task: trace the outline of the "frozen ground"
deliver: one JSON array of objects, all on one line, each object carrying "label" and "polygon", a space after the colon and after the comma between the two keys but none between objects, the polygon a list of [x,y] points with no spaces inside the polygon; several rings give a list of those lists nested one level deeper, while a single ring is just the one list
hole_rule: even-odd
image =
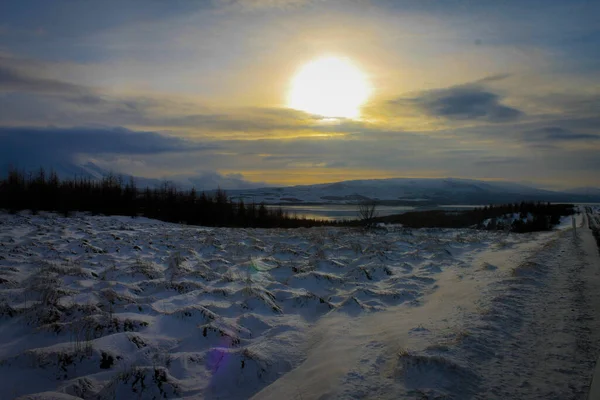
[{"label": "frozen ground", "polygon": [[0,386],[3,398],[124,399],[180,398],[245,399],[422,398],[490,399],[515,398],[563,399],[584,398],[600,344],[600,291],[598,257],[593,240],[585,225],[574,235],[567,220],[558,231],[523,235],[467,230],[394,230],[369,234],[347,229],[266,230],[187,227],[144,219],[82,216],[71,218],[0,214]]}]

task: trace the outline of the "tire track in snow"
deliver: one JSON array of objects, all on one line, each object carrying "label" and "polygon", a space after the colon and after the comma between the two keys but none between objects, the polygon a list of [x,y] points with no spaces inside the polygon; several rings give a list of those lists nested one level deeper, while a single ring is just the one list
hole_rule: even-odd
[{"label": "tire track in snow", "polygon": [[479,324],[472,329],[473,333],[462,342],[460,349],[467,353],[474,370],[482,380],[474,397],[480,399],[585,399],[595,360],[600,350],[600,276],[596,260],[589,260],[591,233],[582,225],[575,240],[570,230],[560,233],[558,237],[520,265],[511,276],[494,287],[491,305]]}]

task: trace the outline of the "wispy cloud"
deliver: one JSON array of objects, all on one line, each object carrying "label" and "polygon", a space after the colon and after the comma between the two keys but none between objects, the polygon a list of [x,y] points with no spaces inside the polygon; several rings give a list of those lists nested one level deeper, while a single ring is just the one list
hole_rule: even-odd
[{"label": "wispy cloud", "polygon": [[96,88],[55,79],[42,78],[35,75],[35,71],[41,67],[25,63],[29,72],[21,72],[11,66],[4,65],[0,57],[0,91],[8,94],[0,98],[0,119],[12,125],[35,124],[61,124],[65,114],[69,115],[70,123],[83,125],[104,124],[111,120],[111,125],[132,126],[156,130],[170,130],[185,133],[189,136],[218,136],[222,139],[228,132],[230,137],[238,137],[256,139],[263,137],[293,137],[356,131],[365,127],[365,123],[349,120],[327,121],[323,117],[291,109],[278,107],[234,107],[216,109],[197,103],[190,103],[146,95],[121,95],[103,92]]},{"label": "wispy cloud", "polygon": [[28,75],[0,64],[0,92],[22,92],[48,94],[60,94],[74,96],[89,95],[90,91],[88,88],[82,86],[56,80],[40,78]]},{"label": "wispy cloud", "polygon": [[526,162],[526,158],[522,157],[500,156],[501,157],[495,156],[490,157],[483,157],[475,160],[474,164],[480,167],[493,166],[511,166],[520,165]]},{"label": "wispy cloud", "polygon": [[314,3],[320,2],[324,2],[327,0],[213,0],[213,3],[219,7],[239,9],[244,10],[260,10],[276,8],[277,9],[288,9],[303,6]]},{"label": "wispy cloud", "polygon": [[523,140],[530,142],[540,142],[550,144],[554,142],[568,142],[591,141],[600,141],[600,134],[577,133],[570,130],[554,126],[549,127],[545,127],[529,131],[523,132],[522,135]]}]

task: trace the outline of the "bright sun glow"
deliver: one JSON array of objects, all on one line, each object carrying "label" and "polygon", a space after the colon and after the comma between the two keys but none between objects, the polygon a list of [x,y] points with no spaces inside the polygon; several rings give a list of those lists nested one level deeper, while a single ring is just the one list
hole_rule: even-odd
[{"label": "bright sun glow", "polygon": [[367,100],[372,90],[367,78],[362,72],[347,59],[334,57],[329,57],[316,60],[303,66],[294,77],[292,81],[288,99],[288,107],[327,117],[360,118],[360,108]]}]

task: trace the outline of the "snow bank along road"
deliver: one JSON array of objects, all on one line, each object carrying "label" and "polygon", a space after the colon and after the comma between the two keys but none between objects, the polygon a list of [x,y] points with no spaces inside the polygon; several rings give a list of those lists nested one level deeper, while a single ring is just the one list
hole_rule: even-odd
[{"label": "snow bank along road", "polygon": [[585,398],[600,343],[600,280],[596,247],[582,215],[576,237],[569,228],[552,232],[519,235],[469,230],[390,230],[385,233],[367,233],[346,229],[261,230],[187,227],[145,219],[83,216],[64,218],[49,213],[40,216],[0,214],[0,398],[122,399],[183,398],[238,399],[433,398],[482,399],[526,398],[553,399]]}]

